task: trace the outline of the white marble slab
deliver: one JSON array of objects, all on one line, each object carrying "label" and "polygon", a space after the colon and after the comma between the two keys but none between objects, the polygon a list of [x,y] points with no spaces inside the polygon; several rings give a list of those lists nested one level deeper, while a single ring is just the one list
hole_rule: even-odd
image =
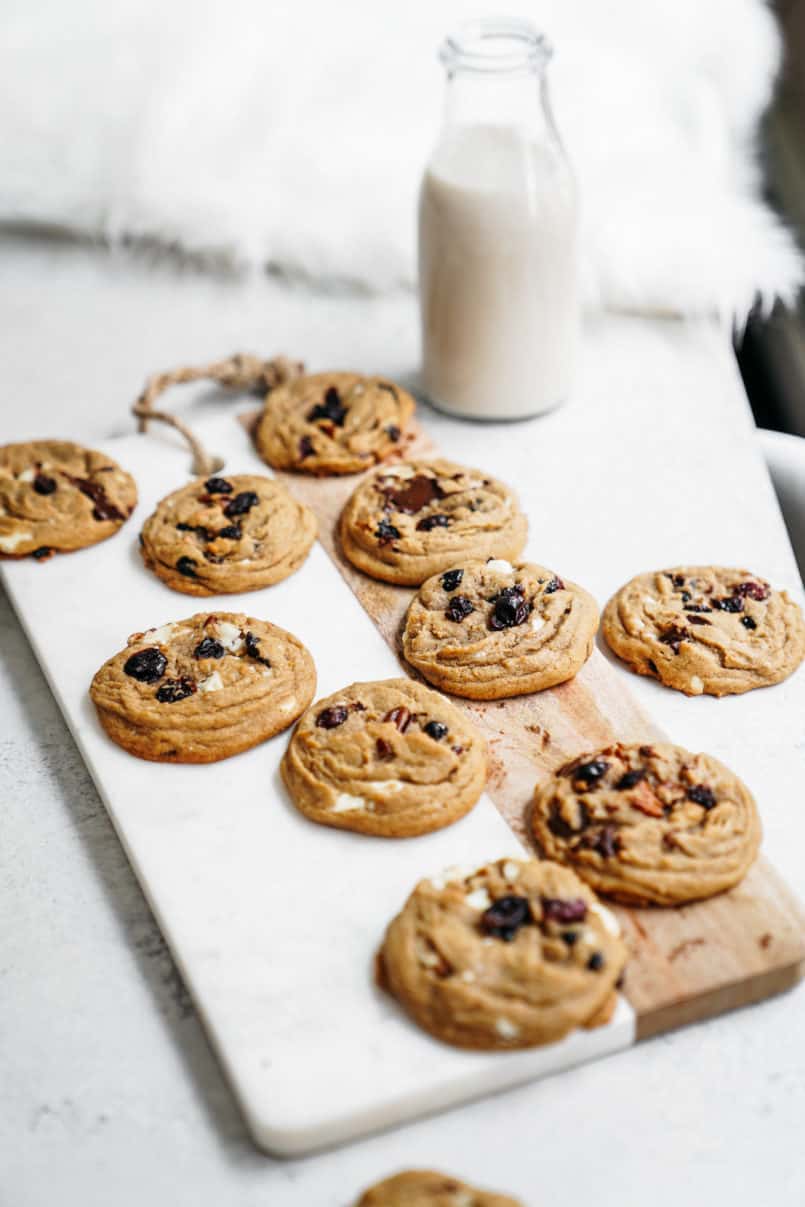
[{"label": "white marble slab", "polygon": [[[134,632],[203,610],[203,602],[171,592],[143,568],[136,546],[138,527],[160,497],[185,480],[187,458],[170,437],[109,440],[104,447],[135,475],[140,489],[139,510],[121,534],[99,546],[41,564],[30,560],[2,565],[4,582],[195,1001],[257,1143],[275,1153],[297,1155],[624,1048],[634,1040],[633,1013],[623,999],[609,1026],[572,1035],[558,1044],[524,1053],[478,1054],[456,1051],[422,1034],[373,983],[371,964],[385,925],[419,878],[449,865],[479,863],[517,849],[517,843],[487,797],[459,824],[423,838],[387,842],[326,829],[307,822],[288,802],[277,771],[287,733],[241,756],[210,766],[160,766],[135,759],[111,743],[100,728],[86,691],[94,670]],[[399,664],[318,544],[301,572],[270,590],[212,601],[208,605],[267,618],[295,632],[311,650],[319,672],[318,694],[327,694],[350,681],[399,675]],[[225,455],[229,472],[262,467],[233,419],[210,419],[199,429],[211,448]]]}]

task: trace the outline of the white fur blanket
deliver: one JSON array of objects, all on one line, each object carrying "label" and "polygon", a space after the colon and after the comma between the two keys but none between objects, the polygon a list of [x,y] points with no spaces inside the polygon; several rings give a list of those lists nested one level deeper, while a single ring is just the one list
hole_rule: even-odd
[{"label": "white fur blanket", "polygon": [[[442,80],[434,52],[445,31],[478,8],[456,0],[70,0],[9,0],[0,62],[0,221],[48,225],[114,240],[140,237],[199,256],[211,265],[270,266],[324,280],[350,280],[378,290],[414,283],[415,192],[439,120]],[[800,262],[792,240],[761,200],[754,146],[757,121],[769,97],[779,60],[778,33],[762,0],[520,0],[519,9],[547,32],[557,52],[550,70],[554,107],[579,177],[583,206],[585,296],[589,305],[691,314],[714,310],[742,321],[758,295],[767,306],[777,294],[790,300],[800,280]],[[488,11],[510,7],[486,0]]]}]

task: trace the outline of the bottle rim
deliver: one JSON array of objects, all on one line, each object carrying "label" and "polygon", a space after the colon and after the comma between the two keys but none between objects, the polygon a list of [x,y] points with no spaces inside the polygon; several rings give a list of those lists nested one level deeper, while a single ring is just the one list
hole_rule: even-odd
[{"label": "bottle rim", "polygon": [[447,36],[439,51],[439,59],[449,74],[460,71],[488,74],[521,74],[543,69],[552,55],[552,48],[546,37],[529,21],[524,18],[497,16],[466,21],[457,27],[454,32]]}]

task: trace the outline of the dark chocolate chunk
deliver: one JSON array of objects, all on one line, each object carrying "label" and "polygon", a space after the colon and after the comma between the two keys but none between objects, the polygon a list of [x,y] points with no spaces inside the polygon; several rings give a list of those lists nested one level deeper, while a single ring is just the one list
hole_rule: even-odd
[{"label": "dark chocolate chunk", "polygon": [[385,485],[380,488],[385,496],[389,505],[403,513],[414,514],[433,501],[444,497],[444,491],[436,479],[425,475],[417,475],[410,479],[402,481],[402,485],[397,486]]},{"label": "dark chocolate chunk", "polygon": [[400,428],[396,425],[391,424],[386,427],[386,433],[392,442],[398,442],[400,438],[401,434]]},{"label": "dark chocolate chunk", "polygon": [[713,607],[718,610],[730,613],[737,613],[743,611],[744,605],[744,598],[740,595],[733,595],[724,597],[716,598],[712,600]]},{"label": "dark chocolate chunk", "polygon": [[45,496],[54,493],[57,488],[57,484],[54,478],[38,472],[33,481],[33,488],[36,493]]},{"label": "dark chocolate chunk", "polygon": [[247,631],[244,636],[245,651],[248,657],[263,664],[267,667],[271,666],[270,660],[261,654],[258,638],[250,631]]},{"label": "dark chocolate chunk", "polygon": [[659,638],[660,642],[669,646],[676,655],[678,656],[681,642],[691,637],[686,629],[676,625],[671,625]]},{"label": "dark chocolate chunk", "polygon": [[208,658],[221,659],[225,654],[225,648],[220,642],[211,637],[205,636],[195,648],[192,655],[197,659]]},{"label": "dark chocolate chunk", "polygon": [[397,528],[386,519],[382,518],[379,522],[374,534],[380,545],[385,545],[390,543],[401,536],[399,529]]},{"label": "dark chocolate chunk", "polygon": [[257,493],[253,491],[243,491],[235,495],[226,505],[224,509],[224,513],[227,518],[233,518],[248,513],[248,511],[259,503],[259,497]]},{"label": "dark chocolate chunk", "polygon": [[217,533],[217,537],[233,540],[239,540],[242,536],[242,530],[240,526],[236,524],[232,524],[226,526]]},{"label": "dark chocolate chunk", "polygon": [[424,517],[416,525],[417,530],[424,531],[430,531],[438,527],[447,527],[450,523],[450,518],[444,514],[439,513]]},{"label": "dark chocolate chunk", "polygon": [[339,427],[343,425],[348,409],[343,405],[337,387],[331,386],[326,390],[323,403],[314,406],[306,417],[309,422],[315,422],[321,420],[327,421]]},{"label": "dark chocolate chunk", "polygon": [[52,556],[54,552],[53,548],[46,546],[42,546],[32,551],[31,555],[35,560],[42,561],[47,560]]},{"label": "dark chocolate chunk", "polygon": [[615,785],[616,790],[627,790],[635,786],[645,778],[646,774],[645,769],[636,769],[625,772]]},{"label": "dark chocolate chunk", "polygon": [[302,436],[299,441],[299,456],[302,460],[314,454],[314,447],[311,438],[308,436]]},{"label": "dark chocolate chunk", "polygon": [[125,674],[141,682],[152,683],[161,678],[167,666],[167,657],[156,647],[148,647],[136,652],[127,659],[123,666],[123,670]]},{"label": "dark chocolate chunk", "polygon": [[232,485],[225,479],[221,477],[214,476],[207,479],[204,485],[206,490],[210,494],[228,494],[232,493],[233,489]]},{"label": "dark chocolate chunk", "polygon": [[741,617],[741,624],[748,630],[754,630],[758,627],[756,622],[750,615],[745,615]]},{"label": "dark chocolate chunk", "polygon": [[336,705],[327,708],[318,714],[315,724],[318,727],[326,729],[332,729],[341,725],[346,721],[348,714],[348,708],[342,705]]},{"label": "dark chocolate chunk", "polygon": [[443,589],[449,593],[455,590],[460,584],[463,578],[463,569],[452,569],[442,574],[440,581]]},{"label": "dark chocolate chunk", "polygon": [[605,961],[603,954],[600,952],[593,952],[587,962],[587,969],[591,971],[599,971],[604,967]]},{"label": "dark chocolate chunk", "polygon": [[710,621],[706,617],[697,615],[692,615],[688,617],[688,623],[699,626],[706,625],[710,625]]},{"label": "dark chocolate chunk", "polygon": [[437,741],[441,740],[448,734],[448,726],[441,722],[433,720],[424,725],[424,731],[428,736]]},{"label": "dark chocolate chunk", "polygon": [[601,759],[595,759],[572,768],[569,773],[575,785],[580,782],[588,787],[595,787],[609,769],[609,763]]},{"label": "dark chocolate chunk", "polygon": [[184,576],[191,578],[197,578],[196,568],[198,564],[187,556],[181,556],[176,563],[176,569]]},{"label": "dark chocolate chunk", "polygon": [[92,513],[93,517],[99,521],[115,520],[122,521],[126,518],[123,514],[109,499],[103,487],[99,484],[87,479],[65,475],[71,483],[79,489],[86,497],[90,498],[94,505]]}]

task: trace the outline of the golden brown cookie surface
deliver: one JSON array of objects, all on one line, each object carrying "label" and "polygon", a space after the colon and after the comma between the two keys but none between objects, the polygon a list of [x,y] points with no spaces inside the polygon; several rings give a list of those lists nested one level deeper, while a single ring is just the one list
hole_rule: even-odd
[{"label": "golden brown cookie surface", "polygon": [[467,698],[498,699],[541,690],[572,678],[590,655],[598,622],[598,609],[589,593],[545,568],[531,563],[512,564],[504,559],[466,562],[427,579],[409,606],[403,636],[403,651],[407,660],[433,685]]},{"label": "golden brown cookie surface", "polygon": [[554,863],[532,859],[502,859],[469,873],[459,870],[421,881],[387,930],[379,960],[381,980],[418,1024],[438,1038],[461,1047],[480,1049],[509,1049],[530,1047],[556,1041],[573,1029],[607,1022],[616,1002],[614,991],[628,957],[615,918],[573,872]]},{"label": "golden brown cookie surface", "polygon": [[144,524],[141,536],[141,552],[146,565],[174,590],[197,596],[244,592],[272,585],[293,573],[303,563],[316,537],[317,523],[311,510],[295,500],[281,483],[260,475],[242,474],[199,479],[165,497]]},{"label": "golden brown cookie surface", "polygon": [[239,613],[202,613],[131,636],[125,649],[107,661],[93,677],[90,694],[104,729],[115,742],[139,757],[155,761],[190,763],[214,762],[246,750],[288,727],[308,705],[315,689],[315,668],[309,652],[293,635],[269,623]]},{"label": "golden brown cookie surface", "polygon": [[517,559],[527,537],[527,523],[512,489],[481,471],[442,460],[408,462],[379,469],[358,486],[344,508],[340,523],[340,537],[345,554],[354,565],[373,577],[399,585],[419,585],[434,574],[462,564],[462,560],[494,558]]},{"label": "golden brown cookie surface", "polygon": [[456,707],[437,693],[409,678],[354,684],[314,704],[297,725],[282,763],[282,775],[295,804],[308,818],[319,823],[380,836],[401,837],[427,833],[450,824],[468,812],[480,797],[486,778],[486,745],[484,739]]},{"label": "golden brown cookie surface", "polygon": [[448,1175],[428,1170],[408,1170],[387,1178],[366,1190],[357,1202],[356,1207],[522,1207],[520,1201],[508,1196],[478,1189]]},{"label": "golden brown cookie surface", "polygon": [[657,678],[664,684],[690,695],[710,694],[717,696],[740,693],[779,682],[795,671],[805,657],[805,621],[798,605],[783,591],[774,591],[767,582],[746,570],[709,566],[681,567],[638,575],[618,591],[603,610],[602,631],[610,647],[636,672]]},{"label": "golden brown cookie surface", "polygon": [[43,440],[6,445],[0,449],[0,556],[19,557],[30,555],[43,559],[55,551],[72,551],[92,545],[113,535],[129,517],[137,502],[137,490],[133,478],[106,454],[65,441]]},{"label": "golden brown cookie surface", "polygon": [[762,835],[755,801],[744,784],[720,762],[707,754],[694,754],[668,743],[617,744],[573,760],[536,788],[531,817],[532,833],[546,856],[571,867],[598,892],[632,904],[673,905],[704,898],[731,888],[741,880],[756,857]]},{"label": "golden brown cookie surface", "polygon": [[415,407],[413,398],[402,388],[381,377],[366,377],[352,372],[329,372],[298,377],[269,393],[255,433],[257,448],[264,460],[273,467],[323,475],[350,474],[360,472],[398,452]]}]

